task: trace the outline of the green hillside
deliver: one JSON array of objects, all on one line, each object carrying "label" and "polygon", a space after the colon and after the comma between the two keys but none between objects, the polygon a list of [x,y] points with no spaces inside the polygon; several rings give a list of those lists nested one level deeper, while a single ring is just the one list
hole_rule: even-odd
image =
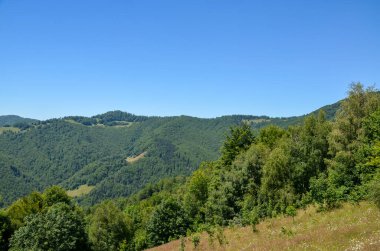
[{"label": "green hillside", "polygon": [[[210,119],[202,119],[188,116],[166,117],[151,117],[139,116],[119,111],[113,111],[91,117],[72,116],[63,118],[37,122],[13,131],[5,130],[0,136],[0,170],[1,174],[0,193],[3,197],[3,202],[7,204],[19,197],[35,190],[39,191],[51,185],[59,184],[69,190],[73,190],[83,185],[87,185],[95,187],[88,195],[78,198],[82,203],[92,204],[106,198],[112,198],[129,195],[139,190],[147,183],[154,183],[165,177],[173,177],[179,175],[189,175],[197,168],[202,161],[218,159],[219,149],[229,127],[245,122],[255,129],[261,128],[269,124],[274,124],[285,127],[300,123],[304,116],[287,118],[270,118],[266,116],[233,115]],[[126,160],[143,153],[144,157],[132,163]],[[333,113],[337,107],[333,106]]]},{"label": "green hillside", "polygon": [[[352,86],[348,98],[341,102],[340,108],[333,121],[328,121],[324,111],[305,117],[300,124],[283,128],[271,124],[256,131],[251,126],[266,119],[262,117],[234,116],[206,120],[188,117],[150,118],[125,126],[83,125],[77,121],[55,120],[47,121],[18,133],[4,133],[2,139],[19,143],[6,150],[2,148],[2,158],[8,166],[8,173],[14,176],[14,182],[24,181],[24,187],[43,184],[47,186],[58,180],[66,189],[52,185],[42,193],[32,192],[0,210],[0,248],[15,250],[41,249],[46,250],[141,250],[170,243],[160,249],[231,249],[259,248],[265,250],[280,246],[289,249],[354,249],[363,247],[375,250],[378,246],[378,210],[373,204],[380,208],[380,94],[358,83]],[[220,146],[220,156],[215,149],[216,160],[204,161],[187,177],[179,176],[192,170],[191,164],[209,153],[212,158],[213,137],[218,137],[216,127],[222,135],[228,122],[247,122],[230,128]],[[65,192],[71,187],[68,194],[81,200],[82,204],[75,203]],[[48,163],[40,169],[33,169],[34,160],[40,165]],[[58,169],[54,165],[59,164],[67,169]],[[42,159],[28,157],[39,155]],[[21,169],[22,164],[31,168]],[[85,205],[100,202],[90,207]],[[11,157],[19,153],[18,159]],[[103,200],[114,197],[118,199]]]},{"label": "green hillside", "polygon": [[29,124],[39,121],[37,120],[28,118],[24,118],[16,115],[1,115],[0,118],[0,127],[7,126],[13,126],[19,124]]},{"label": "green hillside", "polygon": [[[196,250],[211,251],[260,250],[264,251],[277,250],[368,250],[376,251],[380,249],[380,224],[378,224],[380,217],[380,211],[374,205],[367,202],[363,202],[356,205],[346,203],[341,208],[326,212],[318,212],[315,207],[310,207],[304,210],[299,210],[294,218],[285,215],[266,220],[257,225],[257,231],[252,231],[251,227],[239,227],[235,226],[225,229],[219,233],[219,237],[210,235],[206,232],[199,234],[199,243]],[[194,245],[194,237],[189,237],[182,240],[177,240],[148,250],[151,251],[173,251],[184,250],[195,250]]]}]

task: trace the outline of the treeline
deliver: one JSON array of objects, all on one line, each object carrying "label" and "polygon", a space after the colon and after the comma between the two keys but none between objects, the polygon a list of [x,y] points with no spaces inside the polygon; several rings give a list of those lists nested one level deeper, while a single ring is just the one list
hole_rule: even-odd
[{"label": "treeline", "polygon": [[[15,202],[1,213],[0,220],[1,248],[15,250],[139,250],[158,245],[183,236],[197,236],[193,234],[205,230],[212,236],[220,236],[220,227],[231,225],[255,227],[262,219],[282,214],[294,215],[297,208],[303,208],[311,204],[317,204],[320,210],[329,210],[338,206],[344,201],[357,202],[364,199],[372,199],[380,208],[380,93],[372,88],[364,89],[361,84],[354,84],[349,92],[349,96],[342,103],[334,121],[328,121],[323,111],[307,117],[301,125],[291,126],[286,129],[271,125],[256,132],[246,123],[236,127],[232,127],[221,148],[221,156],[217,161],[205,162],[189,177],[165,179],[154,185],[148,185],[138,193],[127,198],[103,202],[93,207],[83,210],[68,199],[62,189],[54,186],[41,194],[33,193]],[[174,156],[160,156],[170,158]]]},{"label": "treeline", "polygon": [[[256,129],[273,122],[282,126],[301,122],[300,117],[286,119],[241,115],[226,116],[213,119],[203,119],[185,116],[167,117],[144,117],[118,111],[114,111],[88,118],[75,116],[36,122],[25,127],[21,126],[17,132],[8,131],[0,132],[0,193],[3,197],[3,203],[7,205],[35,190],[42,191],[52,185],[59,185],[68,190],[73,190],[84,184],[96,186],[89,194],[79,199],[82,205],[93,205],[105,199],[128,196],[136,192],[149,183],[154,183],[165,177],[173,177],[179,175],[189,176],[204,160],[216,160],[219,156],[219,150],[228,128],[244,121]],[[126,159],[131,156],[135,156],[145,152],[144,158],[134,163],[127,163]],[[92,126],[95,122],[109,124],[127,123],[129,126],[106,126],[102,125]]]},{"label": "treeline", "polygon": [[13,126],[16,124],[20,125],[23,124],[29,124],[36,123],[39,121],[34,119],[24,118],[19,116],[13,115],[0,115],[0,127],[8,127]]},{"label": "treeline", "polygon": [[[127,121],[128,122],[141,122],[146,120],[150,118],[149,117],[136,115],[126,112],[124,112],[117,110],[116,111],[112,111],[90,117],[78,116],[69,116],[62,118],[66,120],[71,120],[76,122],[87,126],[98,125],[100,124],[109,126],[120,125],[128,125]],[[126,123],[121,123],[124,122]]]},{"label": "treeline", "polygon": [[[223,138],[223,133],[230,126],[237,123],[229,120],[207,120],[185,117],[153,118],[134,124],[129,127],[109,127],[87,126],[58,119],[42,122],[25,131],[17,132],[5,132],[0,135],[0,193],[3,197],[4,204],[8,205],[17,199],[35,190],[40,191],[54,184],[58,184],[69,190],[75,189],[79,186],[85,184],[96,186],[92,193],[82,199],[83,203],[93,204],[105,199],[129,195],[141,189],[145,184],[157,182],[162,178],[179,175],[190,175],[197,167],[201,161],[217,159],[219,148]],[[127,157],[141,154],[147,152],[144,158],[133,164],[126,162]]]}]

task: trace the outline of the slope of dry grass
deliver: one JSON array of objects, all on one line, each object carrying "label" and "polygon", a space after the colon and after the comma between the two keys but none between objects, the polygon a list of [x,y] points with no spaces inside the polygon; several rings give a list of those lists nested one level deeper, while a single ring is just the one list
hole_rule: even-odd
[{"label": "slope of dry grass", "polygon": [[0,127],[0,134],[6,131],[19,132],[20,130],[19,128],[13,127]]},{"label": "slope of dry grass", "polygon": [[144,152],[136,156],[130,157],[129,157],[125,160],[129,163],[132,163],[136,162],[141,159],[145,157],[143,156],[145,156],[147,152]]},{"label": "slope of dry grass", "polygon": [[90,186],[86,184],[78,187],[77,189],[73,190],[68,190],[67,193],[70,197],[79,197],[87,194],[91,192],[91,190],[95,188],[95,186]]},{"label": "slope of dry grass", "polygon": [[[216,238],[211,239],[207,233],[200,234],[200,245],[195,249],[190,237],[187,237],[183,243],[185,244],[185,250],[348,250],[380,250],[380,210],[373,205],[367,202],[363,202],[358,205],[346,204],[341,208],[330,212],[323,212],[317,213],[315,208],[311,207],[305,210],[299,210],[297,215],[294,220],[290,217],[280,217],[263,221],[257,226],[258,232],[253,232],[251,227],[233,228],[224,229],[225,244]],[[177,240],[152,249],[157,251],[170,250],[176,251],[180,250],[181,242]]]}]

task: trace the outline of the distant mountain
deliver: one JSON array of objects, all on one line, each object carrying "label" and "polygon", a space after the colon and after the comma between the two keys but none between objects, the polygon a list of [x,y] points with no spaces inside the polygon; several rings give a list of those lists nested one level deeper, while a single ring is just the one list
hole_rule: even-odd
[{"label": "distant mountain", "polygon": [[326,113],[326,117],[329,121],[330,120],[334,119],[337,111],[339,110],[342,100],[333,104],[324,106],[313,112],[310,114],[319,114],[317,113],[322,110]]},{"label": "distant mountain", "polygon": [[39,121],[37,120],[28,118],[24,118],[16,115],[4,115],[0,116],[0,127],[5,126],[14,126],[15,124],[26,123],[24,124],[29,124]]},{"label": "distant mountain", "polygon": [[[203,119],[186,116],[164,117],[153,117],[139,116],[119,111],[113,111],[91,117],[72,116],[63,118],[44,121],[26,120],[33,121],[33,125],[22,129],[18,132],[4,131],[0,136],[0,193],[3,197],[6,204],[34,190],[41,190],[51,185],[58,184],[71,191],[83,185],[88,185],[93,188],[89,194],[78,199],[83,203],[92,204],[103,199],[129,195],[137,191],[148,183],[153,183],[163,178],[181,175],[188,175],[197,168],[202,161],[218,159],[219,149],[230,127],[245,122],[250,124],[254,130],[270,124],[274,124],[284,127],[301,123],[306,115],[302,116],[286,118],[271,118],[267,116],[233,115],[209,119]],[[333,118],[339,104],[324,107],[329,120]]]}]

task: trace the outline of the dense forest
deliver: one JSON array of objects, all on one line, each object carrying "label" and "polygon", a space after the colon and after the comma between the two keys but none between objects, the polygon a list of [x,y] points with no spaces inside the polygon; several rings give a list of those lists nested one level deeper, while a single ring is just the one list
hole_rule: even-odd
[{"label": "dense forest", "polygon": [[[3,204],[8,205],[18,198],[35,190],[40,192],[52,185],[59,185],[68,190],[74,190],[84,185],[91,187],[90,193],[77,198],[81,204],[91,205],[104,199],[127,196],[137,191],[147,184],[158,182],[161,178],[183,175],[187,176],[198,167],[202,161],[216,160],[219,155],[219,149],[229,127],[244,122],[250,125],[255,130],[270,124],[274,124],[284,127],[301,123],[304,117],[280,118],[271,118],[264,116],[249,116],[241,115],[225,116],[213,119],[203,119],[185,116],[169,117],[154,117],[138,116],[127,112],[113,111],[91,117],[72,116],[44,121],[30,120],[12,116],[0,116],[0,123],[10,123],[5,127],[0,127],[0,193],[3,197]],[[324,108],[329,112],[329,117],[333,118],[339,103]],[[138,156],[144,156],[137,161],[126,161]]]},{"label": "dense forest", "polygon": [[340,103],[340,107],[333,121],[326,120],[326,113],[322,111],[308,116],[300,124],[284,128],[274,125],[270,125],[254,131],[247,120],[238,126],[232,126],[220,149],[221,155],[218,159],[201,163],[198,169],[188,177],[181,176],[163,179],[156,183],[149,183],[140,191],[128,197],[104,201],[91,207],[80,206],[68,196],[63,188],[52,185],[43,192],[34,192],[12,203],[0,212],[0,249],[21,250],[140,250],[186,236],[193,236],[193,241],[197,241],[196,233],[204,231],[223,240],[221,228],[232,225],[243,226],[250,225],[255,232],[255,227],[261,220],[281,214],[295,215],[297,209],[316,204],[321,211],[335,208],[345,201],[357,202],[361,200],[373,200],[380,208],[380,93],[374,88],[365,88],[360,84],[354,84],[350,90],[347,98]]},{"label": "dense forest", "polygon": [[38,121],[38,120],[28,118],[24,118],[16,115],[4,115],[0,116],[0,127],[7,127],[14,126],[20,128],[29,127],[30,124],[39,122]]}]

